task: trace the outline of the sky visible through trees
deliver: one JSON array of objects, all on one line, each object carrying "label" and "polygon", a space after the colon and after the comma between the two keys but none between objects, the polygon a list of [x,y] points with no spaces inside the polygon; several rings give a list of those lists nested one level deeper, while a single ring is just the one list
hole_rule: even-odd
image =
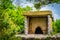
[{"label": "sky visible through trees", "polygon": [[[54,3],[52,4],[50,4],[45,6],[40,9],[41,10],[51,10],[53,14],[55,20],[58,19],[60,19],[60,4]],[[29,6],[33,8],[34,12],[36,9],[34,7],[33,1],[29,2],[25,0],[24,1],[22,0],[14,0],[13,4],[16,6],[19,5],[23,7]]]}]

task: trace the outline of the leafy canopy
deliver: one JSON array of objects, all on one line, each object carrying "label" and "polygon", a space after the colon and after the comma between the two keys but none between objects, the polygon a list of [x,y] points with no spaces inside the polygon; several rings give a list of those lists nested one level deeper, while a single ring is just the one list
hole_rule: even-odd
[{"label": "leafy canopy", "polygon": [[16,7],[11,3],[14,1],[10,0],[0,0],[0,40],[8,40],[12,37],[19,32],[21,32],[24,27],[24,19],[23,12],[26,11],[30,11],[31,9],[31,8],[27,6],[28,7],[23,8],[19,6],[17,7]]},{"label": "leafy canopy", "polygon": [[60,1],[60,0],[26,0],[30,2],[32,1],[33,3],[35,8],[38,9],[42,7],[43,6],[54,3],[58,3],[59,5]]},{"label": "leafy canopy", "polygon": [[53,31],[56,33],[60,33],[60,20],[56,20],[53,24]]}]

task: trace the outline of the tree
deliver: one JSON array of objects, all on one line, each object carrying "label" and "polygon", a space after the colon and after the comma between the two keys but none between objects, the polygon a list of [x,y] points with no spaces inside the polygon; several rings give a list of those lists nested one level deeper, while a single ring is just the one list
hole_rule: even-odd
[{"label": "tree", "polygon": [[[16,7],[13,5],[11,0],[0,0],[0,40],[10,40],[10,38],[11,38],[16,34],[19,32],[21,32],[22,28],[23,30],[24,24],[24,18],[23,13],[24,11],[28,11],[32,8],[28,7],[24,8],[20,7],[21,6]],[[18,40],[17,38],[16,40]]]},{"label": "tree", "polygon": [[11,8],[12,9],[14,5],[12,4],[13,0],[0,0],[0,7],[2,7],[4,9]]},{"label": "tree", "polygon": [[56,20],[53,24],[53,31],[56,33],[60,33],[60,20]]},{"label": "tree", "polygon": [[23,12],[26,11],[30,10],[30,8],[29,7],[25,8],[18,7],[14,9],[10,9],[8,8],[2,12],[4,13],[1,14],[0,21],[0,40],[4,39],[2,40],[8,40],[9,39],[19,32],[21,32],[23,30],[24,26],[24,19]]},{"label": "tree", "polygon": [[33,3],[35,8],[38,9],[39,9],[43,6],[50,4],[57,3],[59,4],[60,2],[60,0],[26,0],[30,2],[31,1],[35,2]]}]

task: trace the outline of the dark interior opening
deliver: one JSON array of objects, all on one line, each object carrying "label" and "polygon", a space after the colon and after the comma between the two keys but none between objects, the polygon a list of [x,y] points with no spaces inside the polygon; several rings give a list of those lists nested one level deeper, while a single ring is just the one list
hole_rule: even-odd
[{"label": "dark interior opening", "polygon": [[37,27],[35,31],[35,34],[43,34],[43,32],[40,27]]}]

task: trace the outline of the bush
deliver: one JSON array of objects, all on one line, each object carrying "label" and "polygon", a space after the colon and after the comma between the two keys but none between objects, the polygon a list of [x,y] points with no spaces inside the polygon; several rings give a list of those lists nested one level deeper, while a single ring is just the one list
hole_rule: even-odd
[{"label": "bush", "polygon": [[56,20],[55,22],[54,20],[53,27],[53,32],[56,33],[60,33],[60,20]]},{"label": "bush", "polygon": [[[12,37],[17,34],[19,33],[17,32],[21,32],[22,29],[23,31],[24,25],[24,18],[23,13],[25,10],[25,8],[18,7],[14,9],[10,9],[8,8],[1,13],[0,16],[0,40],[11,40],[9,39],[13,40],[12,39],[14,40],[15,37]],[[17,38],[16,40],[18,40]]]}]

